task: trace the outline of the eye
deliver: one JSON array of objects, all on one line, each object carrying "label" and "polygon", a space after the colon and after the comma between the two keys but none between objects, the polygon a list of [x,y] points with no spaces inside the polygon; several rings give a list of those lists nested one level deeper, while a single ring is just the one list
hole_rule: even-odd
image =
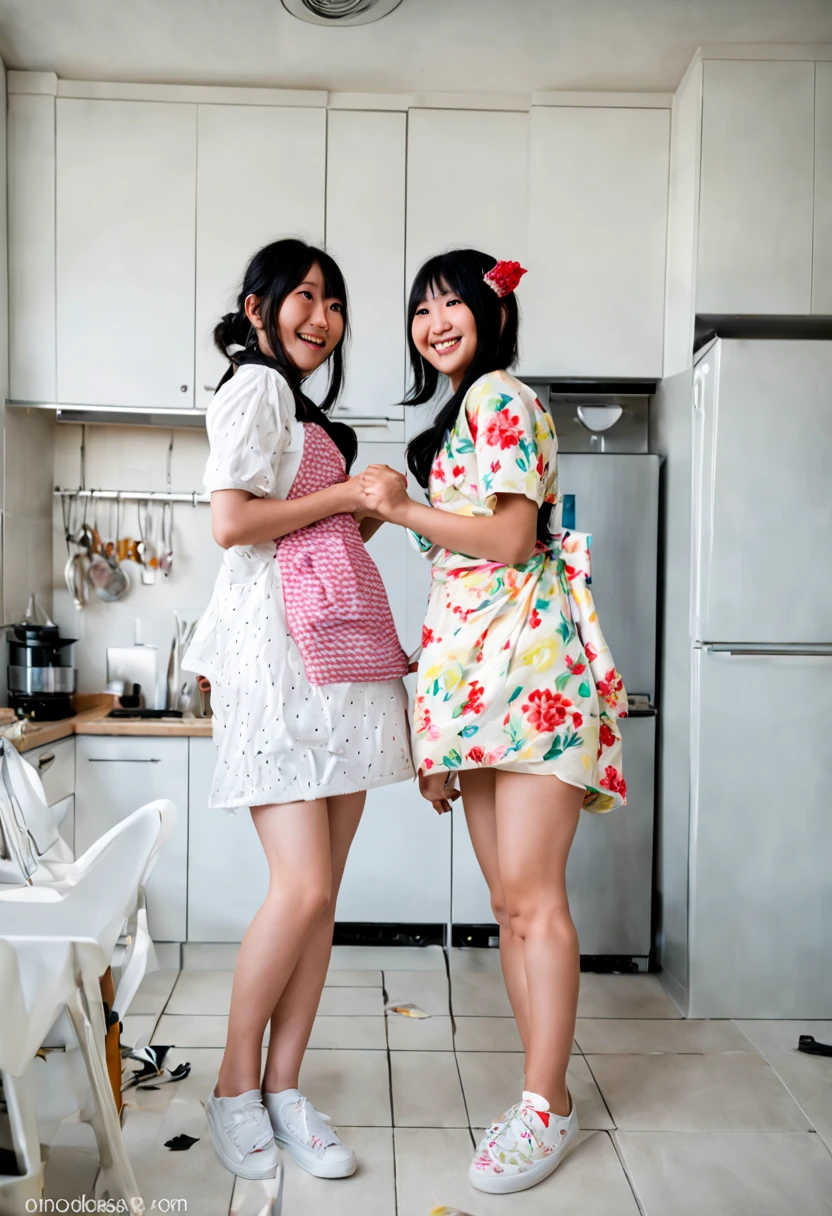
[{"label": "eye", "polygon": [[454,296],[446,301],[446,307],[450,307],[454,305],[462,303],[463,302]]},{"label": "eye", "polygon": [[312,293],[305,289],[301,289],[298,294],[302,295],[306,299],[311,301],[313,297],[312,298]]},{"label": "eye", "polygon": [[429,312],[428,308],[424,307],[416,310],[414,316],[426,316]]},{"label": "eye", "polygon": [[339,302],[333,302],[330,307],[331,311],[338,313],[343,313],[343,305]]}]

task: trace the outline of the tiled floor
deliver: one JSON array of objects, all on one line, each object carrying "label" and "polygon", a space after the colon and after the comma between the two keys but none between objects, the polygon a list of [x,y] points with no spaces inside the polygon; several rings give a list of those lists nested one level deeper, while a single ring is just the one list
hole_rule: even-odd
[{"label": "tiled floor", "polygon": [[[469,1187],[466,1177],[474,1140],[482,1127],[519,1096],[523,1073],[520,1043],[506,1000],[496,951],[450,952],[448,961],[441,950],[337,948],[300,1083],[317,1106],[331,1115],[360,1158],[354,1178],[330,1183],[309,1177],[287,1160],[282,1216],[426,1216],[441,1203],[476,1216],[578,1216],[783,1216],[832,1216],[832,1060],[799,1055],[794,1048],[801,1031],[832,1042],[832,1023],[682,1021],[655,977],[584,975],[569,1079],[583,1130],[579,1145],[555,1176],[535,1189],[507,1198],[483,1196]],[[185,947],[185,969],[148,976],[125,1023],[125,1042],[175,1043],[172,1061],[189,1060],[193,1071],[186,1082],[128,1096],[123,1133],[146,1200],[187,1200],[187,1212],[204,1216],[262,1216],[266,1195],[262,1185],[236,1183],[213,1157],[201,1103],[215,1079],[225,1035],[234,953],[233,947]],[[67,1121],[51,1144],[46,1194],[66,1199],[92,1193],[98,1164],[88,1127]],[[385,999],[416,1002],[432,1016],[420,1021],[384,1015]],[[200,1139],[187,1153],[170,1152],[163,1143],[183,1131]]]}]

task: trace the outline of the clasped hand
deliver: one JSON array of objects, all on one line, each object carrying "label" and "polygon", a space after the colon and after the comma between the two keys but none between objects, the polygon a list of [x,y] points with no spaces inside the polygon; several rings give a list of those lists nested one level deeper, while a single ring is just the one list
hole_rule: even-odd
[{"label": "clasped hand", "polygon": [[357,476],[360,490],[361,513],[391,522],[403,522],[403,515],[410,501],[407,492],[406,476],[383,464],[372,464]]}]

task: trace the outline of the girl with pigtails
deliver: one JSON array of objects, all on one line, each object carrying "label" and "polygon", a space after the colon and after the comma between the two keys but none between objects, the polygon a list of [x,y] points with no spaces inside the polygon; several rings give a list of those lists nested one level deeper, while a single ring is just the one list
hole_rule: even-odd
[{"label": "girl with pigtails", "polygon": [[[412,777],[404,675],[407,667],[379,573],[363,544],[380,523],[368,517],[358,477],[348,475],[358,448],[353,429],[328,417],[343,384],[343,347],[348,329],[346,285],[331,256],[296,239],[276,241],[254,255],[246,270],[236,310],[219,321],[214,339],[230,365],[207,411],[210,452],[205,474],[214,538],[225,551],[213,595],[182,665],[210,680],[217,759],[209,806],[231,810],[248,807],[269,865],[269,890],[241,944],[233,983],[226,1045],[217,1081],[205,1105],[215,1151],[227,1169],[248,1180],[274,1177],[282,1144],[302,1168],[320,1178],[343,1178],[356,1171],[356,1156],[299,1088],[299,1073],[327,973],[338,889],[368,789]],[[320,407],[304,393],[304,379],[328,363],[330,384]],[[267,1025],[271,1036],[264,1066],[261,1047]]]},{"label": "girl with pigtails", "polygon": [[422,794],[442,814],[460,791],[469,831],[499,925],[502,970],[525,1052],[525,1089],[478,1145],[470,1171],[471,1185],[489,1193],[509,1193],[532,1187],[554,1170],[575,1142],[579,1125],[566,1078],[574,1034],[580,973],[578,940],[569,910],[565,881],[567,860],[581,810],[606,813],[625,801],[618,718],[627,714],[626,694],[599,627],[589,587],[588,537],[562,530],[559,524],[557,443],[553,422],[531,390],[508,371],[517,358],[518,308],[514,290],[524,269],[468,248],[433,257],[419,270],[410,293],[407,336],[415,383],[407,401],[416,405],[433,399],[443,374],[452,393],[430,426],[410,443],[407,454],[409,470],[428,493],[429,506],[410,499],[398,473],[376,465],[361,476],[366,509],[409,530],[432,565],[432,585],[423,632],[414,709],[413,747]]}]

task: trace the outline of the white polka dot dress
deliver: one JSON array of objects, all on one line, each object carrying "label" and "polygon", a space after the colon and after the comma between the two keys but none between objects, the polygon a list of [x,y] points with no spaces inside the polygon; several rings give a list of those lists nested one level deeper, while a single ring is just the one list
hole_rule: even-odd
[{"label": "white polka dot dress", "polygon": [[[287,628],[279,566],[273,543],[226,550],[211,600],[182,663],[184,667],[210,679],[217,760],[209,805],[229,809],[336,796],[406,780],[414,775],[410,752],[406,693],[402,680],[313,685],[308,682],[301,655]],[[296,421],[293,394],[277,371],[261,365],[243,365],[213,399],[206,418],[211,450],[205,474],[205,491],[240,488],[258,496],[287,498],[303,452],[304,425]]]}]

